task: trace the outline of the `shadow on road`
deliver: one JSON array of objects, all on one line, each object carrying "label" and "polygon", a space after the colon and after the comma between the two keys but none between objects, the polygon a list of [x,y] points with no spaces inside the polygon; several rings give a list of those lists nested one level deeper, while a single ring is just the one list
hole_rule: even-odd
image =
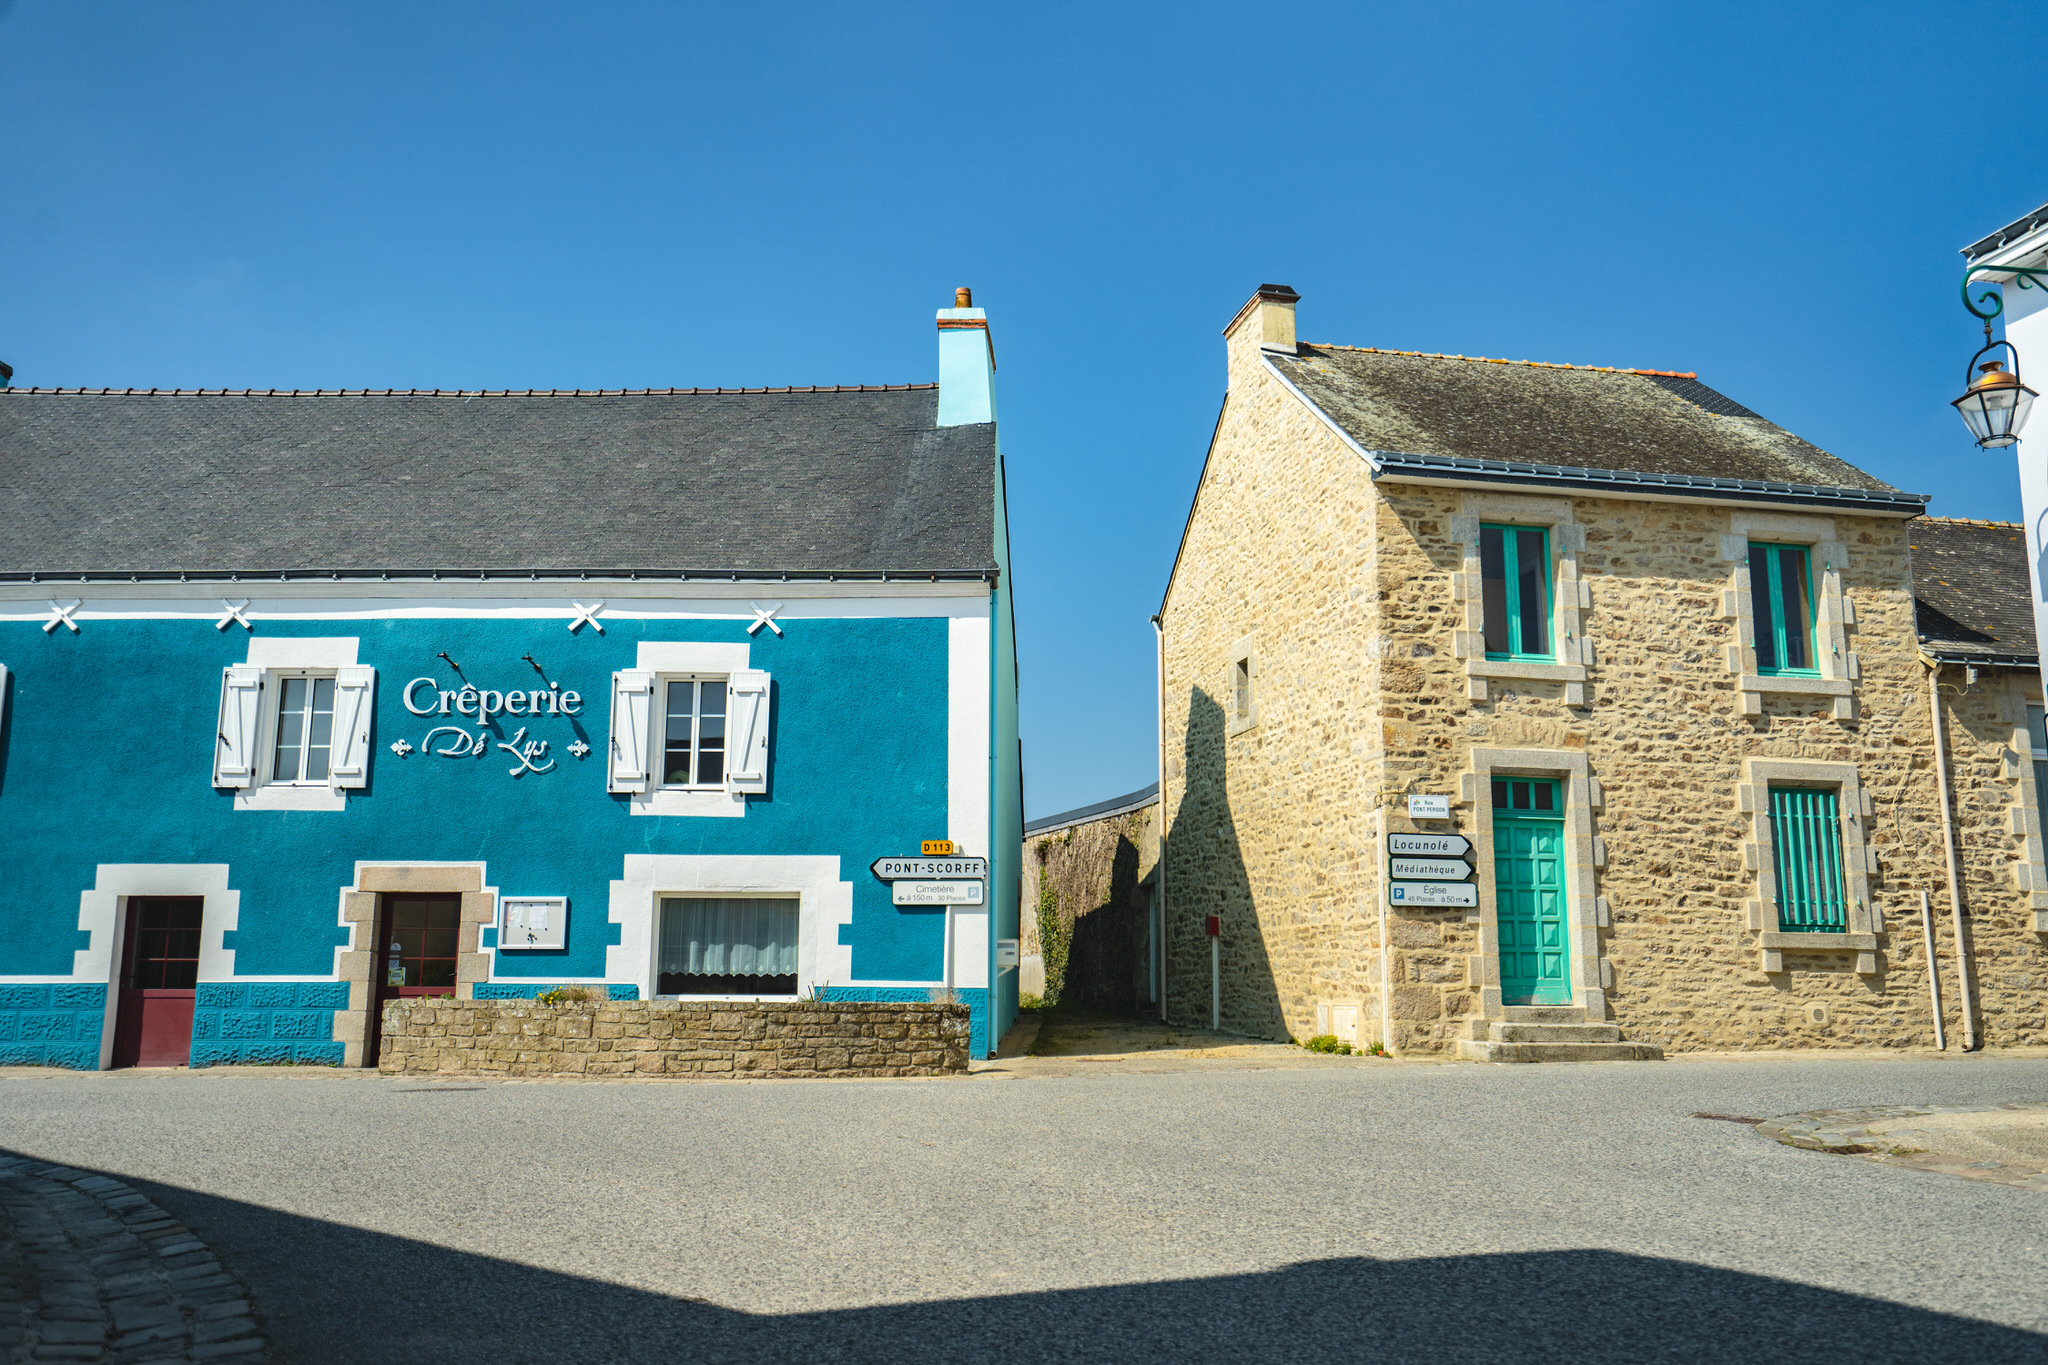
[{"label": "shadow on road", "polygon": [[[2048,1336],[1760,1276],[1594,1249],[1390,1261],[1351,1257],[1302,1262],[1269,1272],[769,1316],[644,1291],[298,1216],[168,1185],[128,1181],[196,1232],[250,1286],[279,1362],[459,1362],[753,1360],[1035,1360],[1132,1362],[1213,1359],[1646,1362],[1855,1357],[1859,1361],[2048,1360]],[[963,1244],[960,1255],[974,1260],[987,1249]],[[780,1244],[761,1255],[787,1257]]]}]

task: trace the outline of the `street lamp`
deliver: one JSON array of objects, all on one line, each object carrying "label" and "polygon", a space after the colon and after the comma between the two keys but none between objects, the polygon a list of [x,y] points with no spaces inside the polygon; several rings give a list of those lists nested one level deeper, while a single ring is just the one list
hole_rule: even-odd
[{"label": "street lamp", "polygon": [[[2016,351],[2007,341],[1991,342],[1977,352],[1966,369],[1967,392],[1952,402],[1981,448],[2009,447],[2019,439],[2019,431],[2026,421],[2036,392],[2021,382]],[[1979,364],[1979,357],[2002,346],[2010,355],[2013,368],[2007,372],[2002,361],[1994,360]],[[1970,381],[1971,369],[1978,371],[1977,379]]]},{"label": "street lamp", "polygon": [[[1952,402],[1980,448],[2002,448],[2016,443],[2037,393],[2022,382],[2017,351],[2008,341],[1993,341],[1991,321],[2003,310],[2002,294],[1985,288],[1974,301],[1971,296],[1971,281],[1981,273],[2011,273],[2018,288],[2034,288],[2038,280],[2048,280],[2048,270],[1975,266],[1966,271],[1961,294],[1967,310],[1984,321],[1986,345],[1974,354],[1965,372],[1966,393]],[[2003,361],[1995,360],[1979,363],[1987,353],[2003,348],[2012,363],[2008,372]]]}]

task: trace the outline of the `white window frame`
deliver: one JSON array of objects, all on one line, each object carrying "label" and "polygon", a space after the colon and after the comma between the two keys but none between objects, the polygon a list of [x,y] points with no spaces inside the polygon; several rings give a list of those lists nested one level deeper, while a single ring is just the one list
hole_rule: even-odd
[{"label": "white window frame", "polygon": [[[643,641],[637,645],[634,670],[652,674],[655,696],[650,698],[647,764],[661,763],[666,748],[666,687],[667,681],[719,677],[729,680],[733,673],[750,668],[750,646],[746,644],[676,641]],[[748,805],[744,794],[735,794],[724,787],[660,787],[656,769],[649,767],[648,791],[631,793],[626,799],[632,816],[676,816],[744,819]],[[728,690],[728,742],[726,764],[729,773],[732,761],[731,698]]]},{"label": "white window frame", "polygon": [[[801,889],[751,889],[736,892],[705,889],[657,892],[655,897],[649,998],[694,1003],[724,1003],[762,1001],[786,1002],[802,999],[808,987],[825,983],[805,981],[802,968],[805,929],[805,900]],[[661,925],[663,907],[667,901],[696,899],[793,901],[796,907],[799,953],[796,991],[788,994],[762,995],[657,993],[662,952]]]},{"label": "white window frame", "polygon": [[[329,778],[318,783],[274,780],[276,748],[285,677],[329,677],[337,679],[336,708],[339,712],[341,670],[357,668],[358,638],[274,637],[251,637],[245,667],[262,669],[253,748],[254,761],[249,785],[234,792],[235,811],[344,811],[350,788],[336,784],[334,772],[337,755],[338,726],[330,732]],[[365,706],[374,706],[374,689],[364,699]]]},{"label": "white window frame", "polygon": [[[264,704],[258,728],[258,752],[264,756],[256,786],[326,788],[332,785],[331,776],[312,779],[304,775],[304,759],[307,749],[302,737],[300,748],[300,777],[287,779],[276,777],[284,716],[283,706],[287,681],[302,679],[312,683],[325,679],[338,683],[338,673],[332,669],[282,669],[266,671],[263,689],[272,694]],[[331,693],[329,712],[328,770],[331,775],[335,736],[333,732],[334,697]]]},{"label": "white window frame", "polygon": [[[659,790],[675,792],[726,792],[725,776],[731,761],[731,708],[730,673],[691,672],[687,673],[657,673],[655,681],[662,704],[658,713],[660,732],[654,739],[654,757],[658,765],[655,772]],[[668,739],[668,695],[670,686],[686,683],[699,685],[713,681],[726,688],[726,734],[722,752],[720,781],[713,783],[690,782],[671,784],[659,781],[667,765]],[[697,731],[701,726],[701,686],[694,699],[690,772],[697,773],[699,753]]]}]

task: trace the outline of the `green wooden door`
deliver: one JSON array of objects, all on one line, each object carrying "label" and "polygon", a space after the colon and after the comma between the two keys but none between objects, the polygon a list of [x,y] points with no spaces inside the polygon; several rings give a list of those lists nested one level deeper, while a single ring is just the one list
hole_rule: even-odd
[{"label": "green wooden door", "polygon": [[1506,1004],[1570,1004],[1562,826],[1562,791],[1555,780],[1502,778],[1493,781],[1493,853],[1502,997]]}]

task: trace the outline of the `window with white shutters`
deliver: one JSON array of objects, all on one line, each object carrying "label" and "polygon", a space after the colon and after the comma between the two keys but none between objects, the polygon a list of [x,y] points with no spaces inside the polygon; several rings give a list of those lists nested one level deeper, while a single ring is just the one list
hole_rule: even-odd
[{"label": "window with white shutters", "polygon": [[765,794],[768,789],[768,776],[771,688],[771,677],[766,671],[748,669],[733,672],[728,681],[727,716],[728,748],[725,788],[732,793]]},{"label": "window with white shutters", "polygon": [[246,789],[256,784],[257,743],[265,671],[257,666],[239,664],[226,667],[223,671],[214,748],[213,785],[219,788]]},{"label": "window with white shutters", "polygon": [[653,786],[651,770],[653,696],[657,679],[652,672],[642,670],[623,670],[613,673],[608,761],[608,791],[643,794]]}]

